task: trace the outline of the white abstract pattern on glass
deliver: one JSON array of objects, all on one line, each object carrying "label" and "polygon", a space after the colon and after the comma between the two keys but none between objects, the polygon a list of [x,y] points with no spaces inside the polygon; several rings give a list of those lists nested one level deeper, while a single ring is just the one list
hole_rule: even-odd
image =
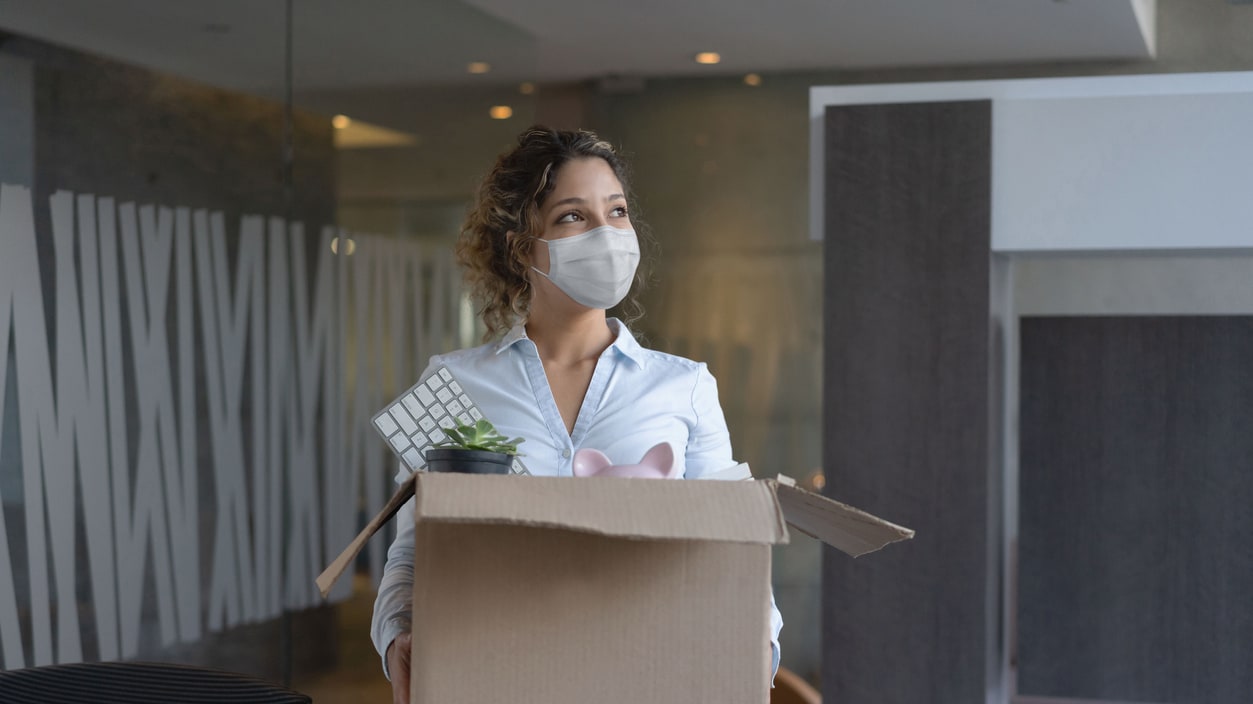
[{"label": "white abstract pattern on glass", "polygon": [[[426,251],[415,241],[323,228],[317,237],[307,236],[301,224],[246,214],[231,228],[222,212],[137,204],[61,191],[49,197],[51,233],[36,232],[35,207],[29,188],[0,185],[0,560],[0,665],[5,669],[82,660],[85,633],[100,660],[130,659],[147,648],[167,646],[320,603],[313,579],[335,550],[358,532],[358,504],[380,505],[389,494],[391,466],[369,420],[395,387],[420,374],[431,354],[464,345],[461,296],[447,249]],[[353,256],[338,256],[329,245],[337,237],[355,241]],[[376,581],[383,565],[382,542],[367,554]],[[85,603],[95,624],[79,624],[77,611],[57,604]],[[39,240],[52,242],[41,267]],[[5,521],[4,511],[20,511],[25,520]],[[331,599],[348,596],[348,582]],[[143,615],[150,601],[156,617]]]}]

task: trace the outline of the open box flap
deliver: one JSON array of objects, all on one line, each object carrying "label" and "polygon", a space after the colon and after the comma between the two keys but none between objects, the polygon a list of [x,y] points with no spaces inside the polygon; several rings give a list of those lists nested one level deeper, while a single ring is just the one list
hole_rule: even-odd
[{"label": "open box flap", "polygon": [[414,494],[416,479],[420,473],[415,473],[399,486],[397,490],[382,509],[376,514],[349,544],[315,580],[323,599],[328,596],[332,587],[342,574],[352,563],[370,538],[389,521]]},{"label": "open box flap", "polygon": [[775,487],[775,492],[787,523],[798,530],[854,557],[878,550],[889,544],[914,537],[914,531],[881,519],[864,511],[800,488],[787,476],[779,475],[777,480],[766,480]]}]

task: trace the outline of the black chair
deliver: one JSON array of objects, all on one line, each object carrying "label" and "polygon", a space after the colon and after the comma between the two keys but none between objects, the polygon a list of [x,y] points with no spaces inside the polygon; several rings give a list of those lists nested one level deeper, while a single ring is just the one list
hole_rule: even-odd
[{"label": "black chair", "polygon": [[256,678],[229,672],[176,664],[132,662],[106,662],[55,665],[0,672],[0,702],[7,704],[78,704],[85,702],[104,704],[214,704],[228,702],[232,704],[311,704],[311,697]]}]

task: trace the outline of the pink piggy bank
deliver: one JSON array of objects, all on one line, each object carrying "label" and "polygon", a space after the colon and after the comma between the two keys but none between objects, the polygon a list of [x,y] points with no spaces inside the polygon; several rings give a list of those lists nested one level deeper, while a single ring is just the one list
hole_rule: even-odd
[{"label": "pink piggy bank", "polygon": [[628,478],[660,478],[665,479],[677,477],[678,471],[674,459],[674,453],[669,443],[663,442],[648,450],[638,464],[624,465],[613,465],[609,459],[603,452],[593,449],[580,449],[573,455],[572,472],[575,477],[585,477],[598,476]]}]

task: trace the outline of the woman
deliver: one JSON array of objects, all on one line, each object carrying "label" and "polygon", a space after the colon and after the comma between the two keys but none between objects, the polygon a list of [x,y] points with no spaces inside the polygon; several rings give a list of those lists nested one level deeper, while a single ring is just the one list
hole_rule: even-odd
[{"label": "woman", "polygon": [[[734,466],[726,424],[719,404],[715,380],[703,364],[641,347],[622,321],[606,316],[606,310],[623,302],[634,283],[640,284],[640,242],[631,216],[625,164],[609,144],[588,131],[558,131],[537,127],[524,131],[513,150],[501,156],[483,184],[457,244],[458,257],[487,328],[489,344],[432,358],[431,366],[447,366],[485,414],[506,437],[525,437],[526,464],[533,475],[570,476],[574,450],[585,446],[603,451],[615,463],[636,463],[651,446],[666,440],[674,449],[681,476],[695,480]],[[402,521],[388,558],[375,607],[372,635],[393,685],[395,702],[408,702],[413,525]],[[772,609],[772,653],[777,670],[780,615]],[[638,314],[639,306],[630,298],[624,308]]]}]

